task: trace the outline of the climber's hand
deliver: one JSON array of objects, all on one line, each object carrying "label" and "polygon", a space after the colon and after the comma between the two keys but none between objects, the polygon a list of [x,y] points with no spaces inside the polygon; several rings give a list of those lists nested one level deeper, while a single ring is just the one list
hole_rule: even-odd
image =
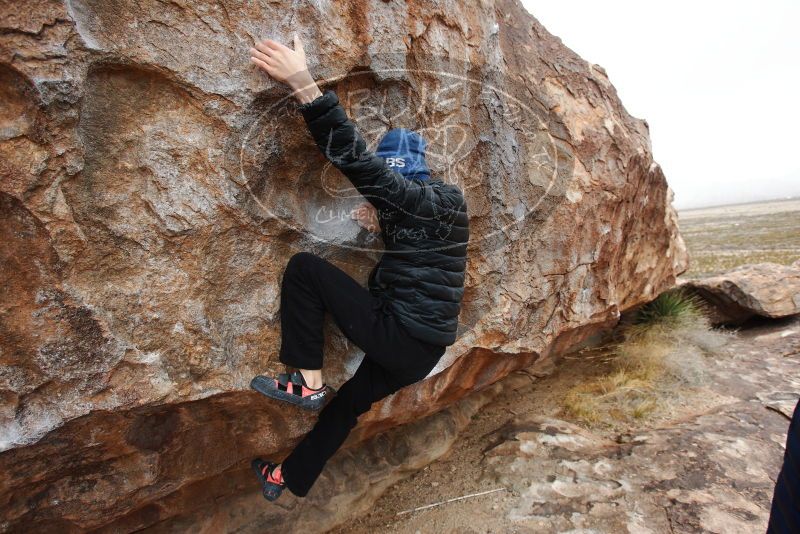
[{"label": "climber's hand", "polygon": [[294,50],[272,39],[266,39],[255,44],[254,48],[250,48],[251,61],[263,70],[271,77],[290,86],[298,74],[308,70],[305,53],[299,37],[294,34]]},{"label": "climber's hand", "polygon": [[255,44],[254,48],[250,48],[250,61],[274,79],[289,86],[294,90],[296,98],[302,103],[310,102],[322,94],[310,74],[308,70],[304,48],[299,37],[295,32],[294,39],[294,50],[274,40],[266,39]]},{"label": "climber's hand", "polygon": [[357,221],[360,226],[366,229],[370,232],[376,233],[380,231],[379,221],[377,211],[370,203],[365,202],[361,204],[351,212],[351,218]]}]

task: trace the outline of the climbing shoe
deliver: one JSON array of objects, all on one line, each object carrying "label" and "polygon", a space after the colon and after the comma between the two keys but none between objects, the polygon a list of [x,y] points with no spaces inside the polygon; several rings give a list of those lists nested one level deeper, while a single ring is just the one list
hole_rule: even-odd
[{"label": "climbing shoe", "polygon": [[320,410],[335,393],[335,389],[325,384],[319,389],[308,388],[302,375],[298,370],[291,373],[281,373],[275,378],[259,375],[252,379],[250,384],[251,388],[268,397],[294,404],[309,410]]},{"label": "climbing shoe", "polygon": [[278,464],[265,461],[260,458],[257,458],[251,461],[251,466],[255,472],[262,486],[262,493],[265,498],[270,501],[275,501],[280,495],[286,485],[281,475],[276,478],[273,471]]}]

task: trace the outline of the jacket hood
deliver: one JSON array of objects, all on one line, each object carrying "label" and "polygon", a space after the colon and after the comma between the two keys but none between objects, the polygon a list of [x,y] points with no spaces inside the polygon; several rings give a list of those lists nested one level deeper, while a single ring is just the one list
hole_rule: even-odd
[{"label": "jacket hood", "polygon": [[423,137],[416,132],[403,128],[397,128],[388,131],[382,138],[376,150],[375,154],[385,159],[388,166],[408,179],[415,178],[425,180],[430,179],[430,170],[426,162],[425,155],[427,143]]}]

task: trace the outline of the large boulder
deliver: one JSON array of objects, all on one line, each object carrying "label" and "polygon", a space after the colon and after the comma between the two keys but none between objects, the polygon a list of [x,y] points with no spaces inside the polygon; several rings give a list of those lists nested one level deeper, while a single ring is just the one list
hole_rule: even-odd
[{"label": "large boulder", "polygon": [[740,324],[754,317],[779,318],[800,314],[800,261],[792,265],[784,265],[773,263],[764,263],[743,265],[717,276],[686,281],[680,285],[688,292],[696,295],[708,304],[707,310],[712,324]]},{"label": "large boulder", "polygon": [[[134,530],[168,524],[190,526],[202,514],[214,529],[225,529],[229,503],[245,495],[259,498],[247,465],[254,455],[280,457],[312,426],[313,416],[267,402],[247,388],[253,374],[278,368],[280,275],[291,254],[301,250],[316,251],[364,282],[380,248],[346,216],[359,198],[318,153],[284,89],[249,66],[246,54],[254,39],[270,36],[288,42],[295,29],[305,41],[313,74],[334,90],[372,143],[390,126],[420,128],[431,141],[430,162],[435,174],[463,186],[469,205],[472,235],[459,338],[429,378],[392,396],[363,417],[349,447],[384,430],[428,415],[524,366],[581,341],[616,322],[622,311],[655,298],[687,265],[665,176],[652,158],[646,122],[628,116],[603,69],[582,60],[549,33],[515,1],[394,3],[357,0],[348,4],[225,0],[110,2],[99,0],[33,0],[0,3],[0,233],[0,293],[0,525],[7,530]],[[352,373],[362,354],[330,327],[326,367],[327,380],[337,386]],[[325,499],[335,490],[320,484],[308,498]],[[256,516],[265,510],[254,505],[236,512]]]}]

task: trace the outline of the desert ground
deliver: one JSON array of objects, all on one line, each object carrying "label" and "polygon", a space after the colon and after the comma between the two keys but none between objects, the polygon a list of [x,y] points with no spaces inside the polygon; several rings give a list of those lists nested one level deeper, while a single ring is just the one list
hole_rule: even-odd
[{"label": "desert ground", "polygon": [[[604,373],[605,360],[597,354],[572,354],[555,362],[550,370],[519,371],[500,382],[498,396],[477,413],[448,455],[392,486],[376,503],[369,514],[331,532],[350,534],[366,532],[429,533],[549,533],[553,532],[640,533],[709,532],[727,534],[763,532],[766,528],[775,478],[780,468],[786,429],[800,389],[800,318],[756,323],[732,335],[725,347],[710,358],[705,356],[702,383],[676,394],[668,408],[638,422],[591,425],[571,416],[563,407],[570,388]],[[416,508],[489,491],[483,494],[410,512]]]},{"label": "desert ground", "polygon": [[685,210],[679,211],[679,227],[690,254],[690,268],[683,276],[687,278],[708,276],[720,273],[742,264],[765,262],[788,264],[800,258],[800,198]]}]

